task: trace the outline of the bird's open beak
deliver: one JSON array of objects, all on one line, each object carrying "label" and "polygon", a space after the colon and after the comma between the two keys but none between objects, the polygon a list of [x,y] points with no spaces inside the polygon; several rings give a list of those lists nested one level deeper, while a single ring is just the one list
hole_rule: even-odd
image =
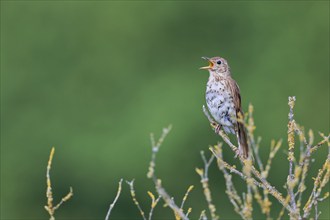
[{"label": "bird's open beak", "polygon": [[202,57],[202,59],[207,60],[209,62],[209,66],[202,67],[199,69],[203,69],[204,71],[204,69],[209,70],[207,69],[212,69],[214,64],[212,63],[214,62],[211,62],[210,58],[206,57]]}]

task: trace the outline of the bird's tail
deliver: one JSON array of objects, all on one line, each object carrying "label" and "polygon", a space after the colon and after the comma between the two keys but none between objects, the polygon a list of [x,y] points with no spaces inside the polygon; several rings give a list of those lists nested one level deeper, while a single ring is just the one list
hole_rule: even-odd
[{"label": "bird's tail", "polygon": [[239,148],[239,152],[244,158],[248,158],[249,154],[250,154],[249,150],[249,146],[248,146],[246,134],[244,126],[241,122],[236,123],[238,124],[237,136]]}]

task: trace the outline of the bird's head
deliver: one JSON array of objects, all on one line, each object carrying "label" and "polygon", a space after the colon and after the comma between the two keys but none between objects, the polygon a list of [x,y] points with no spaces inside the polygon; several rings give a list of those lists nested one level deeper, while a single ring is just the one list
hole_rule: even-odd
[{"label": "bird's head", "polygon": [[219,75],[221,76],[230,75],[230,70],[229,66],[227,62],[224,58],[218,57],[214,57],[210,58],[206,57],[202,57],[202,59],[204,59],[208,61],[209,63],[209,65],[204,67],[202,67],[199,69],[209,70],[210,73],[214,73]]}]

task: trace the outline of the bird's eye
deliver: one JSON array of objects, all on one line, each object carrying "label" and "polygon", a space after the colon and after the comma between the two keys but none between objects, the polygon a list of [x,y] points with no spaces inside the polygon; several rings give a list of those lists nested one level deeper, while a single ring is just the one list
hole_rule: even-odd
[{"label": "bird's eye", "polygon": [[217,61],[217,64],[220,65],[222,63],[219,59],[219,61]]}]

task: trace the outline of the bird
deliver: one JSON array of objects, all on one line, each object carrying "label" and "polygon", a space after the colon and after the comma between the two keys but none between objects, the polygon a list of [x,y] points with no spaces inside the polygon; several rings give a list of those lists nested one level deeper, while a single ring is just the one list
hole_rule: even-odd
[{"label": "bird", "polygon": [[231,76],[230,68],[228,64],[227,60],[221,57],[214,57],[210,58],[206,57],[202,57],[202,59],[207,60],[209,64],[208,66],[202,67],[200,69],[209,71],[209,76],[208,81],[206,87],[206,94],[205,96],[208,109],[214,119],[219,125],[216,129],[216,133],[218,133],[222,127],[226,134],[233,134],[237,136],[238,147],[239,151],[238,153],[245,158],[248,158],[249,154],[249,150],[245,128],[242,120],[238,120],[238,117],[245,117],[241,105],[241,98],[240,91],[239,87],[237,83]]}]

